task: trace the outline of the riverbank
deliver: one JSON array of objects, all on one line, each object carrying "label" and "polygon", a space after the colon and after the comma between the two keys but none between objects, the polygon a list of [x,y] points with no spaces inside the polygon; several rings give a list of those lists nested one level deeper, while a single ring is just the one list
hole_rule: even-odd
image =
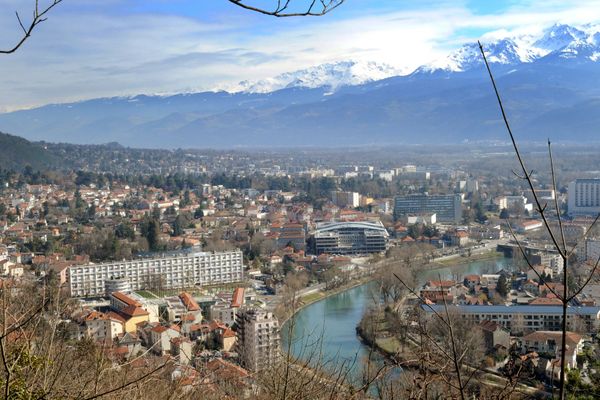
[{"label": "riverbank", "polygon": [[297,307],[292,310],[288,310],[283,314],[277,316],[280,322],[280,326],[283,327],[290,318],[307,307],[313,304],[326,299],[330,297],[363,285],[369,283],[374,279],[372,274],[352,281],[346,284],[333,289],[309,294],[298,299],[297,303]]}]

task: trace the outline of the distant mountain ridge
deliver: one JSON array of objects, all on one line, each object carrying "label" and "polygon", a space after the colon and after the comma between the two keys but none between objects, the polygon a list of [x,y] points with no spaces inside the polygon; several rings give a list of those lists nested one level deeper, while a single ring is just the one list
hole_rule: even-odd
[{"label": "distant mountain ridge", "polygon": [[340,62],[323,64],[305,69],[281,74],[275,77],[254,82],[250,81],[243,81],[227,91],[251,93],[267,93],[282,89],[296,87],[311,88],[328,87],[332,92],[343,86],[354,86],[387,78],[400,75],[400,71],[390,65],[373,62],[353,61],[342,61]]},{"label": "distant mountain ridge", "polygon": [[[266,81],[241,83],[236,92],[209,92],[163,96],[139,96],[98,99],[68,104],[52,105],[0,115],[0,129],[34,140],[77,143],[103,143],[115,141],[127,146],[165,148],[322,145],[329,146],[371,144],[432,143],[453,143],[468,140],[505,139],[505,134],[476,43],[469,43],[442,59],[421,67],[405,77],[394,75],[393,68],[373,63],[344,62],[327,64],[279,76]],[[488,40],[483,43],[494,72],[517,136],[530,140],[543,140],[598,141],[600,127],[600,39],[600,27],[588,25],[581,27],[554,25],[537,36],[525,35]]]}]

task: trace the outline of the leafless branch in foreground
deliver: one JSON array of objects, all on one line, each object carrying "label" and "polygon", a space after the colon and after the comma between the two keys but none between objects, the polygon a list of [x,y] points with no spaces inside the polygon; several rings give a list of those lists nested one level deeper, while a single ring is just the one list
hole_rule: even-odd
[{"label": "leafless branch in foreground", "polygon": [[277,3],[273,9],[268,9],[256,6],[248,5],[246,0],[227,0],[231,3],[248,10],[271,16],[280,17],[316,16],[322,16],[332,11],[346,1],[344,0],[308,0],[305,8],[301,11],[294,11],[291,7],[299,2],[298,1],[294,2],[293,0],[272,0]]},{"label": "leafless branch in foreground", "polygon": [[[545,228],[550,237],[554,247],[563,261],[563,275],[562,280],[563,290],[562,294],[552,291],[561,302],[562,310],[560,363],[559,395],[559,399],[564,400],[566,395],[566,352],[567,314],[569,302],[574,299],[591,280],[597,269],[600,257],[594,265],[587,279],[584,279],[583,284],[569,296],[568,287],[568,275],[570,271],[569,258],[576,246],[570,252],[567,248],[563,226],[557,199],[553,202],[559,227],[559,236],[554,233],[550,225],[547,214],[547,204],[542,205],[536,192],[532,178],[533,171],[528,172],[511,128],[492,72],[482,45],[478,42],[479,48],[499,106],[503,121],[510,138],[523,174],[522,179],[526,180]],[[556,174],[550,140],[548,140],[548,150],[552,183],[552,189],[556,192]],[[523,249],[511,229],[511,233],[515,239],[521,252],[525,255]],[[541,278],[528,261],[528,266]],[[592,228],[599,219],[598,215],[592,224]]]},{"label": "leafless branch in foreground", "polygon": [[10,49],[0,49],[0,54],[10,54],[16,52],[32,34],[35,28],[41,23],[47,20],[47,13],[64,0],[53,0],[48,6],[40,8],[39,0],[36,0],[31,21],[28,26],[25,25],[19,13],[15,11],[16,18],[21,30],[22,30],[23,35],[19,41]]}]

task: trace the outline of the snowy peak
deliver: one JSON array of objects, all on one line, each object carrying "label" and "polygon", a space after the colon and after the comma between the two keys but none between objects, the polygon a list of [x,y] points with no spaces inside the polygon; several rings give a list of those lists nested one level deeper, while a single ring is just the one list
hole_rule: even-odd
[{"label": "snowy peak", "polygon": [[399,75],[400,71],[389,65],[373,62],[347,61],[328,63],[305,69],[281,74],[275,77],[253,82],[249,81],[243,81],[233,90],[237,92],[258,93],[267,93],[286,88],[298,87],[311,88],[326,87],[333,91],[343,86],[357,85],[369,82],[384,79],[393,76]]},{"label": "snowy peak", "polygon": [[573,43],[584,41],[587,36],[585,32],[569,25],[557,24],[545,31],[544,35],[532,44],[537,48],[546,51],[549,53],[563,48]]},{"label": "snowy peak", "polygon": [[[538,56],[539,51],[527,47],[522,40],[518,40],[506,38],[483,44],[489,63],[512,65],[533,61]],[[426,72],[431,73],[436,71],[457,72],[461,72],[469,70],[482,64],[483,62],[478,45],[475,43],[468,43],[445,58],[419,68],[416,72]]]},{"label": "snowy peak", "polygon": [[[536,37],[531,35],[517,35],[489,41],[483,40],[483,44],[489,63],[516,65],[533,62],[544,57],[551,59],[558,57],[564,59],[576,59],[584,62],[600,60],[600,27],[596,25],[587,25],[581,28],[577,28],[569,25],[557,24],[543,31],[542,35]],[[419,68],[415,73],[451,72],[464,72],[481,65],[483,61],[476,43],[471,43],[463,46],[446,57]]]}]

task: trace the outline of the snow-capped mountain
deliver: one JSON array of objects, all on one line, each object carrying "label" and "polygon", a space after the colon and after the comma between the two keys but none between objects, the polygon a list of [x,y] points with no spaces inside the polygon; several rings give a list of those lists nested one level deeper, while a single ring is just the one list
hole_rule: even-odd
[{"label": "snow-capped mountain", "polygon": [[[313,144],[337,146],[341,143],[350,145],[408,143],[455,143],[464,140],[505,139],[506,133],[486,74],[482,67],[482,59],[476,43],[469,43],[440,60],[424,66],[405,76],[392,67],[376,63],[349,61],[320,65],[257,82],[243,82],[233,90],[228,91],[88,100],[76,103],[52,105],[29,110],[0,114],[0,130],[36,140],[88,143],[118,142],[124,145],[170,148],[183,147],[286,146]],[[484,36],[482,42],[507,105],[514,130],[528,140],[552,138],[556,140],[597,141],[600,122],[600,43],[600,25],[569,26],[555,25],[536,35]]]},{"label": "snow-capped mountain", "polygon": [[352,86],[383,79],[393,76],[400,75],[400,71],[390,65],[374,62],[352,61],[342,61],[340,62],[323,64],[297,71],[284,73],[272,78],[256,81],[242,81],[230,91],[238,92],[253,93],[267,93],[286,88],[295,87],[313,88],[326,87],[333,91],[342,86]]},{"label": "snow-capped mountain", "polygon": [[[534,36],[527,34],[512,36],[489,41],[483,40],[483,45],[489,62],[506,65],[517,65],[523,63],[531,63],[544,57],[579,58],[590,61],[597,61],[600,57],[600,25],[587,25],[580,29],[572,26],[561,24],[557,24],[543,31],[541,36]],[[453,72],[464,72],[479,66],[483,63],[477,43],[469,43],[441,59],[425,65],[417,69],[414,73]]]}]

